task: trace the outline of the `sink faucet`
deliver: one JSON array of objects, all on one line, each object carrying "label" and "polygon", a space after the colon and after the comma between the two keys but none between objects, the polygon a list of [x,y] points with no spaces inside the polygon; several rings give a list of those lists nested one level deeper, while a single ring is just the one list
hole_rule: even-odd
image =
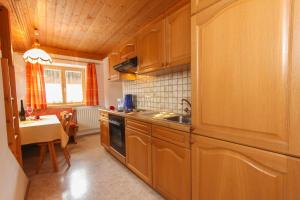
[{"label": "sink faucet", "polygon": [[192,105],[191,104],[188,100],[183,98],[181,101],[181,105],[183,105],[184,101],[185,102],[189,105],[190,109],[187,107],[183,110],[190,116],[191,116],[191,109]]}]

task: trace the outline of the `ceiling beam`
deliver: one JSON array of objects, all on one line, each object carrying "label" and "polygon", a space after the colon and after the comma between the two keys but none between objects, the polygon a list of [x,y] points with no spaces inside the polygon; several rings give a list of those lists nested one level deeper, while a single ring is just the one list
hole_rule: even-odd
[{"label": "ceiling beam", "polygon": [[[41,46],[39,47],[45,51],[50,54],[54,54],[68,56],[81,58],[97,60],[101,60],[105,57],[103,56],[105,55],[92,53],[76,51],[71,50],[61,49],[53,47],[43,46]],[[22,50],[13,50],[16,52],[23,53],[26,51]]]}]

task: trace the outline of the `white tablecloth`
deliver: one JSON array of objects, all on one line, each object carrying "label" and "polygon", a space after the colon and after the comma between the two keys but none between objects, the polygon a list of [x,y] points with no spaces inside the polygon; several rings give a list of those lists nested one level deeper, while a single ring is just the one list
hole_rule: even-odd
[{"label": "white tablecloth", "polygon": [[36,143],[48,142],[53,141],[59,139],[61,140],[61,147],[65,147],[68,141],[68,137],[66,133],[65,133],[61,124],[56,115],[46,115],[44,116],[40,116],[40,120],[31,120],[21,121],[20,124],[20,131],[21,143],[22,145]]}]

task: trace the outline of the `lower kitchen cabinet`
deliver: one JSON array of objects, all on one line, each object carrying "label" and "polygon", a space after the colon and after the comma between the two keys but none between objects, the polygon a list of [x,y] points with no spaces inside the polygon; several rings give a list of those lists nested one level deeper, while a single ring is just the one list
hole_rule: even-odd
[{"label": "lower kitchen cabinet", "polygon": [[101,117],[100,120],[100,124],[101,144],[104,148],[108,150],[110,145],[109,136],[109,126],[108,119]]},{"label": "lower kitchen cabinet", "polygon": [[176,199],[177,200],[186,200],[190,199],[190,193],[191,195],[190,187],[191,189],[190,182],[191,184],[190,175],[190,150],[186,148],[175,145],[156,138],[152,138],[152,156],[153,178],[153,188],[159,192],[165,197],[170,200]]},{"label": "lower kitchen cabinet", "polygon": [[300,159],[258,149],[244,146],[223,141],[200,136],[192,135],[192,199],[195,200],[280,200],[300,200]]},{"label": "lower kitchen cabinet", "polygon": [[130,169],[137,175],[147,183],[150,185],[152,184],[152,176],[151,155],[151,136],[142,133],[136,130],[130,129],[131,128],[126,128],[126,139],[125,137],[126,145],[126,164],[129,169]]}]

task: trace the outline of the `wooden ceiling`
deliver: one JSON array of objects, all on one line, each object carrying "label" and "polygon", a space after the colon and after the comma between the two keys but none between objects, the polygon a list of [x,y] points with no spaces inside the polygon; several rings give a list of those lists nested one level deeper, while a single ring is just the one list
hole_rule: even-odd
[{"label": "wooden ceiling", "polygon": [[1,3],[11,11],[11,24],[13,45],[14,51],[24,51],[30,48],[35,40],[34,32],[34,28],[39,29],[39,34],[38,38],[42,47],[52,50],[57,53],[61,50],[70,54],[93,58],[101,58],[112,50],[112,48],[125,38],[129,37],[135,33],[144,25],[156,17],[163,13],[166,9],[175,4],[179,0],[0,0]]}]

